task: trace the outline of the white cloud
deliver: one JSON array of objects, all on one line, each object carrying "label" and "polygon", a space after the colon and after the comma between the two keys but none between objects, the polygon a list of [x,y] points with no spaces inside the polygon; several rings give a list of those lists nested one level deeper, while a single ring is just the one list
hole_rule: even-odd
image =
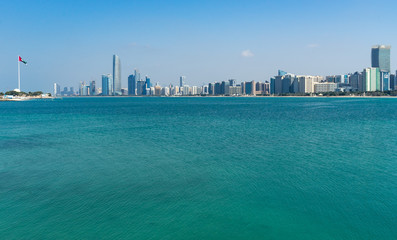
[{"label": "white cloud", "polygon": [[242,50],[241,55],[242,57],[246,57],[247,58],[252,57],[255,55],[248,49],[243,51]]},{"label": "white cloud", "polygon": [[310,48],[318,48],[319,46],[319,44],[311,43],[312,44],[308,44],[307,47]]}]

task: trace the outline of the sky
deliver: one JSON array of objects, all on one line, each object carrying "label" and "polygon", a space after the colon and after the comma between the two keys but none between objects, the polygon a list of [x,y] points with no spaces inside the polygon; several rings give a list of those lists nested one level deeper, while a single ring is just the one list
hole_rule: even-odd
[{"label": "sky", "polygon": [[256,1],[215,0],[187,1],[177,0],[81,1],[0,0],[0,92],[17,88],[17,55],[29,63],[21,67],[21,90],[52,92],[54,82],[64,87],[78,87],[80,81],[97,81],[97,86],[101,87],[101,75],[112,73],[112,55],[116,54],[121,58],[122,87],[127,88],[127,78],[135,69],[139,69],[143,78],[146,74],[151,77],[151,82],[162,85],[177,84],[179,76],[184,75],[188,85],[200,85],[204,83],[234,79],[238,81],[265,81],[276,75],[278,68],[294,74],[323,75],[343,74],[362,70],[370,65],[370,51],[372,46],[378,44],[392,45],[391,56],[392,71],[397,69],[397,61],[392,61],[395,55],[393,46],[397,47],[396,15],[397,1],[337,0],[300,0]]}]

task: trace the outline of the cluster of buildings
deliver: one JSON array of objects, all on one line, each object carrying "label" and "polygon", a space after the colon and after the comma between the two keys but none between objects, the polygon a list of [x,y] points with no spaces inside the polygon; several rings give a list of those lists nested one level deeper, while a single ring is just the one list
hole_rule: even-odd
[{"label": "cluster of buildings", "polygon": [[64,87],[62,91],[61,88],[61,86],[59,84],[55,83],[54,82],[54,87],[53,92],[54,96],[74,96],[79,95],[75,92],[74,87],[73,87],[67,88],[69,87]]},{"label": "cluster of buildings", "polygon": [[227,81],[215,82],[200,86],[191,86],[187,85],[185,76],[180,76],[178,85],[169,84],[168,86],[162,87],[158,84],[152,85],[150,77],[146,76],[142,79],[139,70],[135,69],[133,74],[128,76],[128,88],[121,88],[121,68],[120,59],[117,55],[113,55],[113,74],[106,74],[102,75],[101,87],[97,87],[95,80],[88,83],[81,82],[77,93],[72,87],[68,92],[67,86],[62,92],[58,83],[54,83],[54,96],[71,96],[75,95],[86,96],[178,96],[192,96],[199,95],[222,96],[265,95],[306,94],[333,92],[359,92],[386,91],[397,90],[396,74],[391,74],[390,63],[390,46],[380,45],[372,47],[371,58],[372,66],[364,69],[362,72],[356,72],[342,75],[322,76],[298,75],[279,70],[278,75],[265,82],[257,82],[253,81],[237,83],[236,79],[230,79]]},{"label": "cluster of buildings", "polygon": [[289,73],[283,71],[279,71],[277,76],[271,78],[271,94],[278,95],[294,93],[299,93],[303,94],[312,93],[335,92],[362,92],[385,91],[390,91],[397,90],[396,74],[391,74],[390,61],[390,46],[378,45],[371,48],[371,60],[372,66],[364,69],[362,72],[357,72],[341,75],[335,75],[323,77],[321,76],[317,76],[297,75]]}]

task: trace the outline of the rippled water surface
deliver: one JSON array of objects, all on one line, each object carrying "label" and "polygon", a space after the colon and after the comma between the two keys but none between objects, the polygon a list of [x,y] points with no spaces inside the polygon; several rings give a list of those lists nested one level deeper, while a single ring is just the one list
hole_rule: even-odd
[{"label": "rippled water surface", "polygon": [[50,101],[0,102],[0,239],[6,239],[397,239],[397,99],[320,98],[66,98]]}]

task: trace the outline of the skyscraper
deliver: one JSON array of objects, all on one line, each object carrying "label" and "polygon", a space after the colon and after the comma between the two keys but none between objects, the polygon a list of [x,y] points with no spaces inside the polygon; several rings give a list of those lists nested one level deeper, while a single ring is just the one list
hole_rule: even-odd
[{"label": "skyscraper", "polygon": [[138,69],[135,69],[134,71],[135,75],[134,73],[135,77],[135,83],[138,83],[136,82],[141,80],[140,73]]},{"label": "skyscraper", "polygon": [[250,81],[252,82],[245,82],[245,94],[250,95],[255,95],[256,93],[256,86],[255,81]]},{"label": "skyscraper", "polygon": [[145,86],[146,88],[146,82],[142,80],[138,80],[136,83],[137,87],[137,89],[136,93],[138,96],[145,95],[146,91]]},{"label": "skyscraper", "polygon": [[61,92],[60,89],[61,88],[59,84],[55,83],[54,84],[54,96],[56,96],[60,95]]},{"label": "skyscraper", "polygon": [[379,68],[365,68],[363,72],[363,90],[366,91],[377,91],[381,90],[380,77],[380,73]]},{"label": "skyscraper", "polygon": [[366,87],[363,84],[363,77],[362,73],[356,72],[354,74],[350,75],[349,80],[351,86],[353,91],[358,91],[362,92],[365,91],[365,87],[364,89],[363,86]]},{"label": "skyscraper", "polygon": [[121,95],[121,71],[120,60],[118,56],[117,55],[113,55],[113,91],[113,95]]},{"label": "skyscraper", "polygon": [[185,85],[185,81],[186,77],[184,76],[180,76],[180,85],[178,86],[183,87]]},{"label": "skyscraper", "polygon": [[145,77],[145,86],[144,86],[142,95],[150,95],[150,90],[151,86],[150,77],[146,76]]},{"label": "skyscraper", "polygon": [[113,91],[113,79],[111,74],[106,74],[108,75],[102,75],[102,94],[103,96],[107,96],[112,95]]},{"label": "skyscraper", "polygon": [[223,95],[229,95],[229,88],[230,84],[229,86],[229,81],[225,82],[227,81],[222,81],[221,84],[220,94]]},{"label": "skyscraper", "polygon": [[150,88],[151,86],[150,77],[146,76],[145,75],[146,88]]},{"label": "skyscraper", "polygon": [[215,92],[214,88],[214,84],[213,83],[209,83],[208,88],[208,94],[210,95],[214,95],[214,90]]},{"label": "skyscraper", "polygon": [[371,55],[372,63],[372,67],[375,68],[379,68],[380,71],[385,72],[389,72],[390,74],[390,54],[391,46],[379,45],[377,45],[372,47]]},{"label": "skyscraper", "polygon": [[97,90],[96,87],[95,81],[91,81],[90,84],[90,91],[89,95],[93,96],[96,95]]},{"label": "skyscraper", "polygon": [[396,86],[397,86],[396,81],[396,75],[394,74],[390,74],[390,90],[393,90],[391,91],[395,90]]},{"label": "skyscraper", "polygon": [[136,95],[135,91],[136,87],[135,75],[131,74],[130,76],[129,74],[128,81],[128,95]]},{"label": "skyscraper", "polygon": [[389,72],[382,72],[384,71],[380,72],[380,85],[381,83],[380,90],[383,91],[389,91],[390,89],[390,76]]}]

